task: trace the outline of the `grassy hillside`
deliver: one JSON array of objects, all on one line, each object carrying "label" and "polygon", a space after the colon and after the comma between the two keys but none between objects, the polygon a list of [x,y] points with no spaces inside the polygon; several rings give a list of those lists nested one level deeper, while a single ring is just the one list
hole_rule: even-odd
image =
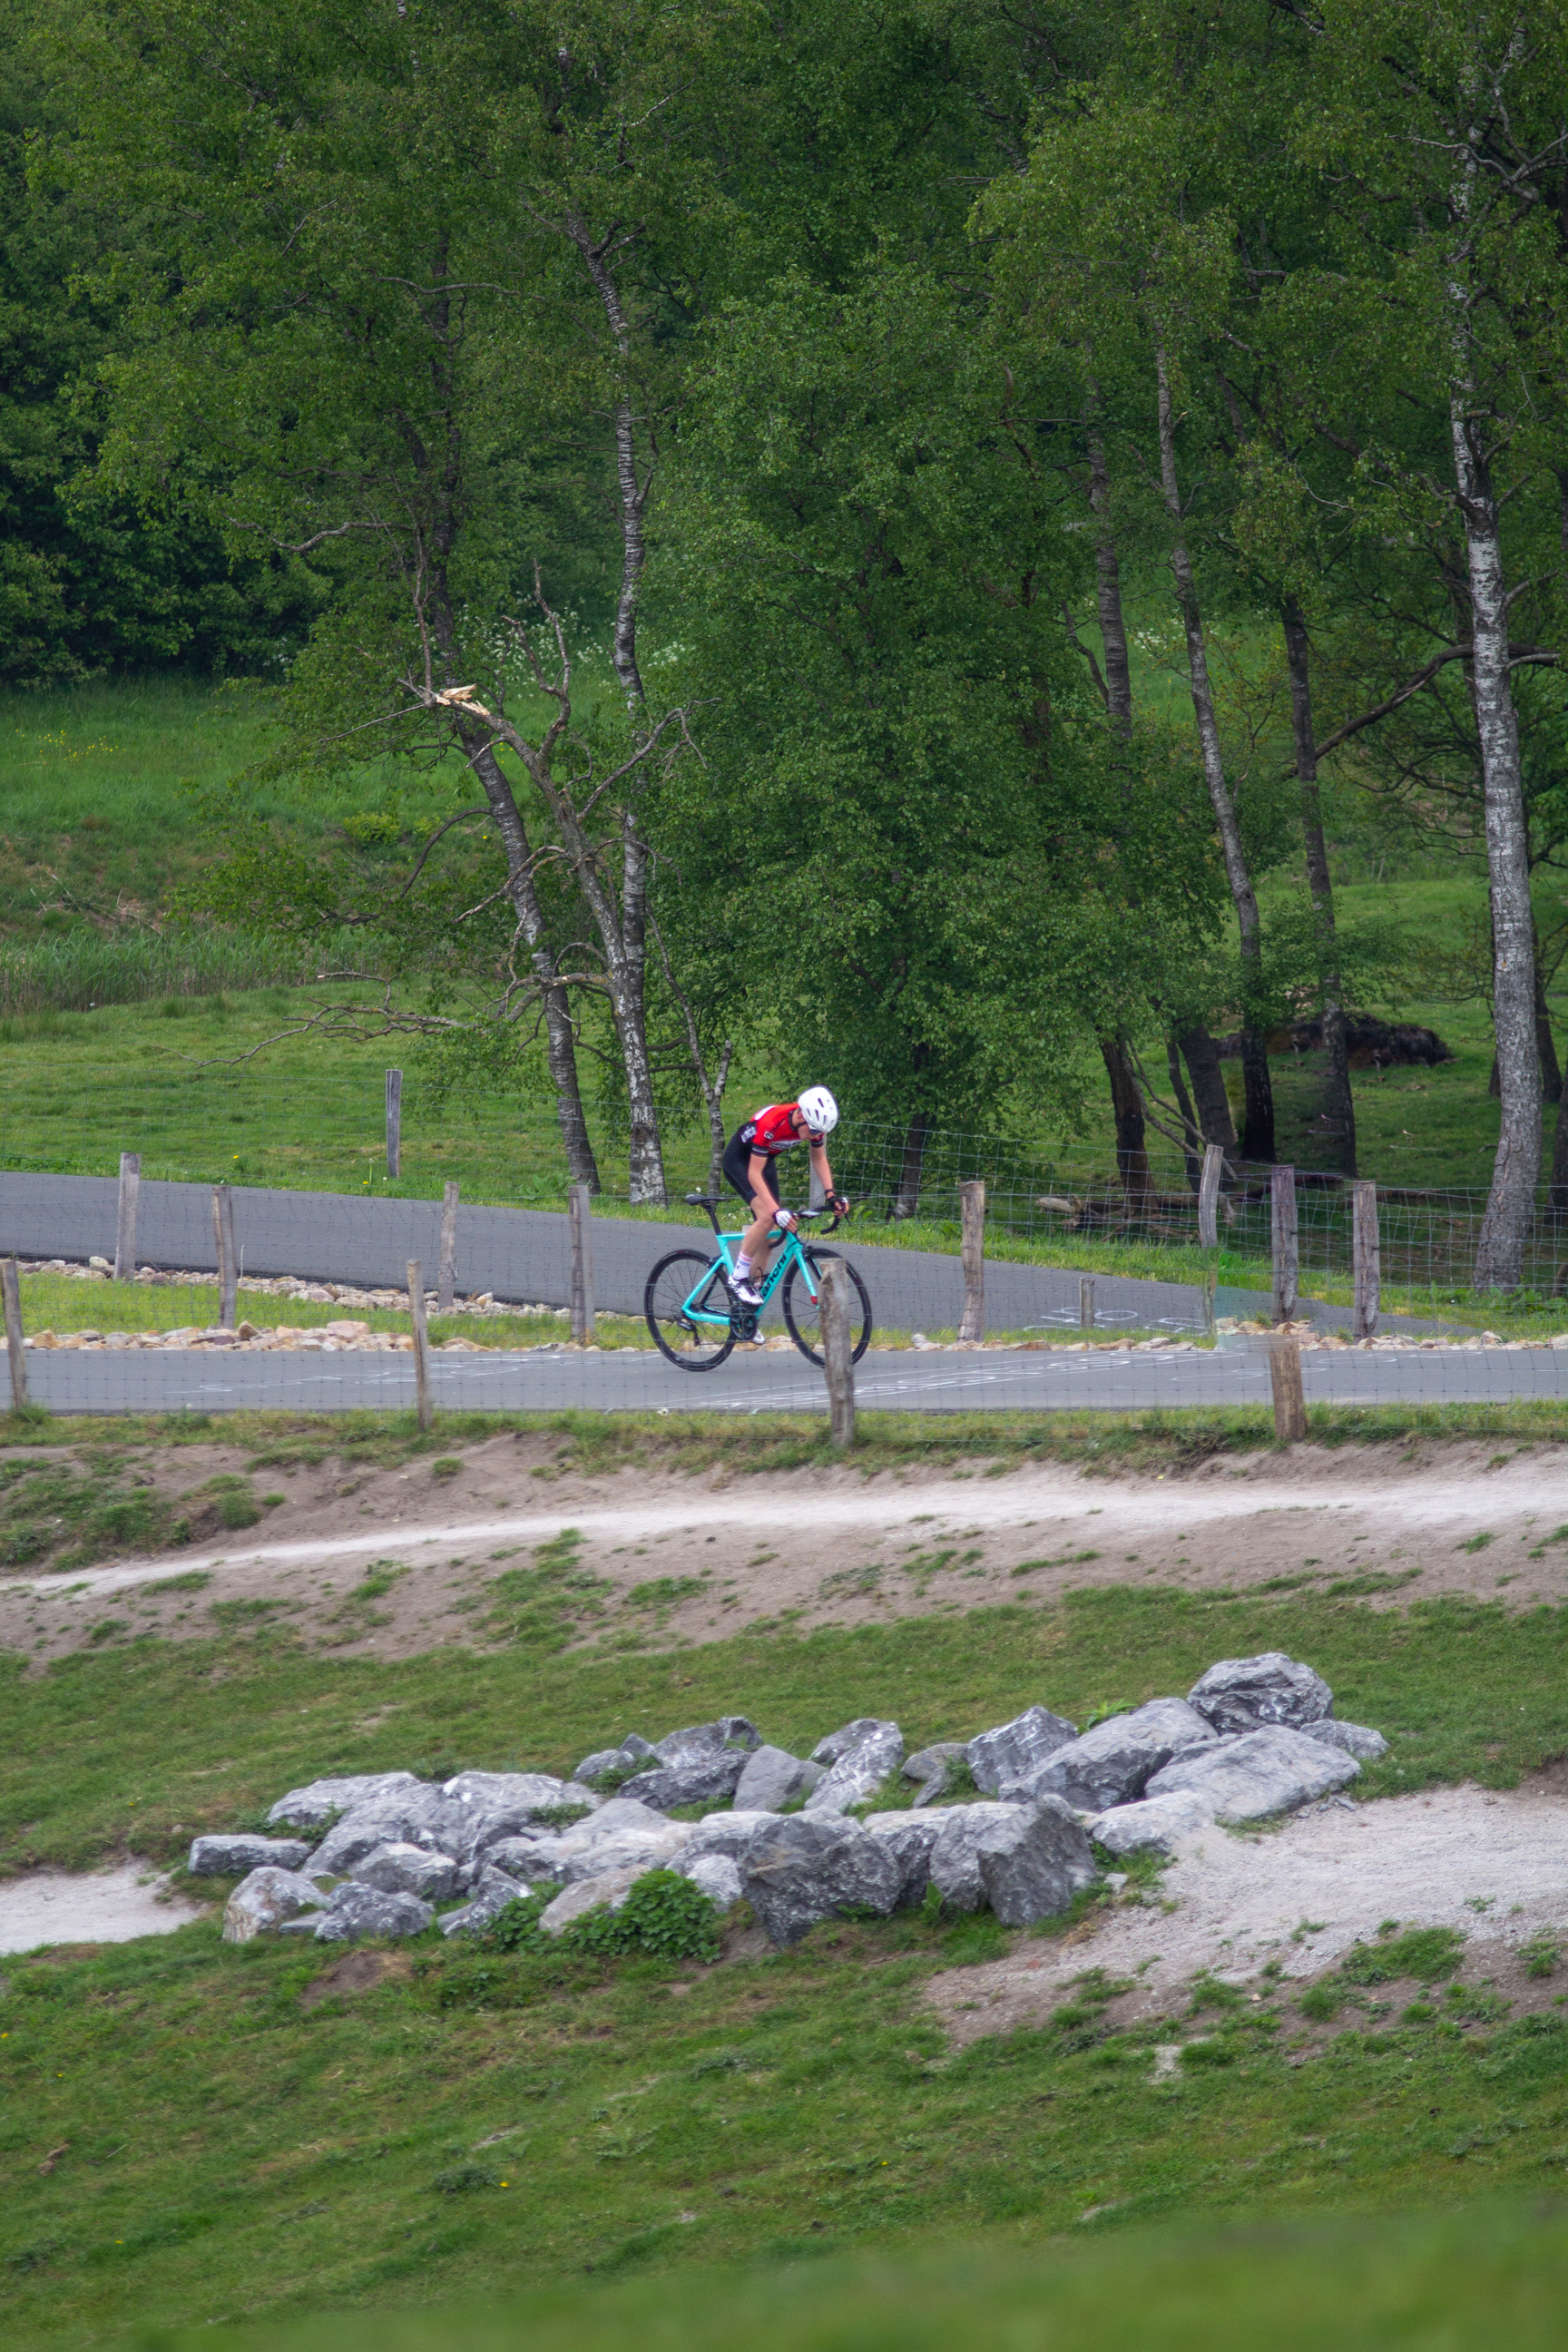
[{"label": "grassy hillside", "polygon": [[[26,2345],[166,2341],[165,2328],[544,2294],[579,2279],[908,2249],[996,2231],[1016,2257],[1069,2230],[1114,2231],[1160,2216],[1256,2223],[1536,2189],[1563,2162],[1564,2031],[1558,2006],[1514,2020],[1481,1983],[1423,2000],[1365,1997],[1331,2031],[1289,1985],[1258,2001],[1200,1982],[1186,2020],[1117,2030],[1104,2014],[1114,1989],[1091,1968],[1045,2027],[951,2050],[921,1997],[929,1978],[1026,1945],[991,1922],[910,1916],[821,1928],[798,1949],[699,1970],[686,1963],[483,1954],[426,1939],[334,1978],[332,1955],[277,1939],[226,1948],[213,1921],[125,1947],[76,1948],[7,1968],[0,2034],[9,2340]],[[1213,1657],[1281,1645],[1320,1665],[1350,1714],[1389,1729],[1394,1756],[1366,1777],[1367,1793],[1470,1775],[1497,1785],[1568,1745],[1562,1612],[1442,1604],[1405,1613],[1356,1602],[1101,1591],[947,1620],[791,1638],[777,1632],[670,1655],[542,1654],[537,1625],[490,1653],[435,1653],[400,1664],[303,1655],[283,1636],[216,1631],[211,1642],[84,1652],[39,1676],[11,1664],[0,1791],[8,1859],[177,1853],[195,1829],[248,1821],[285,1785],[321,1770],[570,1764],[590,1744],[738,1707],[792,1746],[858,1711],[897,1715],[910,1740],[963,1736],[1038,1697],[1076,1711],[1182,1687]],[[1155,2081],[1152,2043],[1201,2033],[1205,2055]]]}]

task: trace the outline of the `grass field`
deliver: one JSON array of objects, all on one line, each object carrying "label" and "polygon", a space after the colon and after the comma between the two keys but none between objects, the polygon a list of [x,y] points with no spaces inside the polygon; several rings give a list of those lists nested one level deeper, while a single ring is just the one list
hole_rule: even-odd
[{"label": "grass field", "polygon": [[[1102,2019],[1110,1987],[1091,1971],[1047,2027],[950,2051],[921,1998],[930,1974],[996,1956],[1020,1940],[990,1922],[912,1916],[820,1929],[797,1950],[704,1971],[647,1959],[515,1958],[416,1941],[373,1988],[321,1998],[321,1954],[273,1941],[225,1948],[214,1926],[9,1968],[0,2029],[9,2197],[0,2228],[12,2342],[78,2345],[210,2321],[526,2295],[579,2280],[896,2249],[994,2231],[1014,2257],[1084,2225],[1113,2231],[1163,2216],[1237,2224],[1549,2188],[1564,2156],[1564,2029],[1559,2009],[1510,2022],[1483,1991],[1409,2017],[1363,2007],[1325,2044],[1289,1987],[1260,2008],[1220,1986],[1194,1990],[1208,2058],[1154,2083],[1149,2044],[1169,2027],[1112,2032]],[[1184,1686],[1213,1657],[1280,1646],[1321,1666],[1347,1716],[1385,1726],[1394,1753],[1366,1776],[1366,1794],[1469,1776],[1497,1787],[1568,1747],[1567,1615],[1451,1604],[1376,1612],[1359,1602],[1110,1592],[852,1632],[757,1635],[670,1655],[540,1655],[528,1636],[487,1653],[437,1653],[395,1664],[310,1655],[265,1633],[79,1654],[39,1675],[11,1667],[0,1795],[10,1863],[128,1852],[173,1858],[195,1829],[248,1822],[286,1785],[327,1769],[569,1767],[587,1746],[737,1708],[792,1747],[860,1711],[897,1716],[910,1741],[963,1736],[1038,1697],[1074,1713]]]},{"label": "grass field", "polygon": [[1277,2352],[1387,2352],[1390,2345],[1441,2344],[1460,2352],[1546,2352],[1559,2343],[1568,2263],[1563,2219],[1552,2208],[1495,2203],[1415,2219],[1323,2221],[1218,2231],[1118,2229],[1092,2223],[1039,2252],[1019,2252],[1005,2229],[963,2248],[907,2247],[882,2257],[754,2260],[745,2270],[559,2288],[496,2308],[472,2304],[430,2315],[380,2312],[373,2317],[178,2335],[177,2345],[279,2352],[727,2352],[741,2343],[758,2352],[948,2352],[979,2334],[1016,2352],[1253,2352],[1265,2344]]}]

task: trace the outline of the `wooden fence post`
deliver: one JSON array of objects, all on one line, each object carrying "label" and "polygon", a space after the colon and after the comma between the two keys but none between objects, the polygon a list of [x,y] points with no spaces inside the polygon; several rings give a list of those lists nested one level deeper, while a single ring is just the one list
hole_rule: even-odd
[{"label": "wooden fence post", "polygon": [[1277,1337],[1269,1342],[1269,1360],[1276,1435],[1280,1442],[1288,1444],[1303,1441],[1308,1433],[1302,1375],[1300,1344],[1293,1339]]},{"label": "wooden fence post", "polygon": [[231,1329],[235,1327],[237,1265],[234,1237],[232,1195],[230,1187],[226,1183],[213,1188],[213,1217],[220,1296],[218,1319],[219,1328]]},{"label": "wooden fence post", "polygon": [[1295,1318],[1299,1295],[1299,1235],[1295,1168],[1289,1165],[1276,1165],[1270,1171],[1271,1208],[1271,1250],[1273,1278],[1273,1318],[1276,1323],[1287,1323]]},{"label": "wooden fence post", "polygon": [[26,1361],[17,1264],[13,1257],[0,1263],[0,1292],[3,1296],[4,1312],[13,1411],[21,1413],[27,1402]]},{"label": "wooden fence post", "polygon": [[957,1337],[961,1342],[979,1342],[984,1333],[984,1224],[985,1184],[979,1180],[959,1185],[962,1220],[961,1258],[965,1298]]},{"label": "wooden fence post", "polygon": [[571,1256],[571,1328],[573,1339],[581,1345],[594,1340],[595,1328],[591,1240],[591,1192],[586,1182],[570,1186],[568,1195]]},{"label": "wooden fence post", "polygon": [[117,1282],[133,1279],[136,1269],[136,1239],[141,1166],[141,1153],[122,1152],[120,1160],[116,1245],[113,1276]]},{"label": "wooden fence post", "polygon": [[1198,1197],[1198,1236],[1200,1248],[1217,1249],[1217,1205],[1224,1162],[1224,1148],[1215,1144],[1205,1146]]},{"label": "wooden fence post", "polygon": [[400,1176],[401,1136],[401,1104],[403,1075],[401,1069],[388,1069],[385,1074],[385,1131],[387,1175],[395,1179]]},{"label": "wooden fence post", "polygon": [[1079,1276],[1079,1314],[1080,1328],[1087,1331],[1094,1328],[1096,1321],[1096,1286],[1094,1277]]},{"label": "wooden fence post", "polygon": [[433,1425],[434,1407],[430,1376],[429,1351],[421,1262],[409,1261],[406,1267],[409,1301],[414,1340],[417,1417],[420,1428],[426,1431]]},{"label": "wooden fence post", "polygon": [[1353,1335],[1357,1339],[1372,1336],[1375,1330],[1380,1308],[1380,1235],[1375,1181],[1360,1180],[1352,1185],[1352,1262],[1354,1290]]},{"label": "wooden fence post", "polygon": [[831,1439],[836,1447],[846,1449],[854,1443],[856,1410],[852,1338],[853,1296],[847,1269],[841,1260],[829,1260],[822,1265],[819,1312],[829,1405]]},{"label": "wooden fence post", "polygon": [[459,1201],[459,1185],[455,1180],[445,1182],[439,1236],[437,1294],[437,1313],[449,1314],[454,1307],[455,1290],[457,1235],[457,1216]]}]

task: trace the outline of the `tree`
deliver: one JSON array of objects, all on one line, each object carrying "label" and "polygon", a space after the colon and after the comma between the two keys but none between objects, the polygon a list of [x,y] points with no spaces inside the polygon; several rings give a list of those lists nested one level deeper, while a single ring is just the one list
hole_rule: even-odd
[{"label": "tree", "polygon": [[1142,788],[1128,806],[1121,766],[1147,756],[1104,725],[1060,625],[1061,590],[1079,557],[1054,513],[1054,483],[1031,482],[1004,415],[1005,380],[949,284],[917,267],[879,262],[840,293],[789,277],[765,300],[731,307],[714,324],[710,370],[681,431],[670,544],[655,576],[658,602],[689,650],[676,676],[681,699],[703,709],[703,780],[677,778],[659,816],[665,838],[714,929],[734,940],[775,1049],[897,1130],[894,1207],[913,1212],[926,1139],[936,1122],[991,1129],[1015,1091],[1074,1112],[1084,1036],[1119,1026],[1175,929],[1200,938],[1214,921],[1212,862],[1191,807]]},{"label": "tree", "polygon": [[1510,588],[1504,516],[1516,546],[1528,546],[1543,499],[1555,510],[1563,438],[1564,289],[1558,209],[1568,163],[1568,131],[1563,123],[1563,25],[1553,9],[1522,19],[1516,10],[1382,0],[1373,9],[1333,0],[1315,16],[1317,104],[1296,127],[1297,153],[1334,172],[1340,186],[1332,263],[1294,292],[1315,336],[1357,331],[1356,362],[1364,377],[1396,381],[1362,434],[1358,463],[1367,506],[1407,529],[1445,520],[1463,543],[1461,635],[1482,778],[1493,939],[1493,999],[1502,1109],[1501,1132],[1474,1276],[1479,1288],[1516,1285],[1533,1211],[1541,1153],[1541,1074],[1536,1035],[1536,982],[1510,614],[1531,573],[1528,557]]}]

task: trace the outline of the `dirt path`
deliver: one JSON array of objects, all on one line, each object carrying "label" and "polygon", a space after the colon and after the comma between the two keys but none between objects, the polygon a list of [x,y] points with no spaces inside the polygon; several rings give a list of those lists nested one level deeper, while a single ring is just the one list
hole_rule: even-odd
[{"label": "dirt path", "polygon": [[[1184,1589],[1334,1589],[1380,1599],[1463,1593],[1521,1604],[1568,1598],[1568,1450],[1519,1447],[1500,1455],[1478,1444],[1300,1450],[1289,1456],[1221,1457],[1181,1477],[1087,1474],[1057,1465],[860,1474],[847,1468],[763,1475],[655,1474],[634,1468],[598,1479],[557,1475],[543,1440],[501,1435],[467,1452],[458,1473],[436,1480],[429,1465],[345,1472],[340,1461],[258,1475],[281,1490],[263,1532],[63,1576],[19,1576],[0,1586],[0,1644],[47,1658],[102,1626],[104,1607],[132,1611],[115,1629],[210,1633],[214,1606],[265,1600],[290,1612],[306,1638],[389,1655],[474,1637],[472,1603],[479,1585],[570,1527],[581,1534],[583,1564],[605,1580],[608,1629],[702,1643],[761,1620],[846,1624],[1151,1578]],[[388,1560],[403,1570],[373,1622],[343,1602],[367,1567]],[[246,1467],[243,1455],[216,1447],[183,1449],[177,1473],[186,1483]]]},{"label": "dirt path", "polygon": [[17,1954],[43,1947],[127,1941],[146,1935],[170,1932],[203,1914],[205,1906],[172,1892],[154,1864],[133,1861],[106,1870],[81,1874],[51,1871],[28,1874],[0,1884],[0,1954]]},{"label": "dirt path", "polygon": [[[1291,1818],[1265,1836],[1237,1836],[1215,1828],[1190,1840],[1155,1893],[1126,1899],[1058,1944],[1024,1944],[1004,1959],[937,1978],[929,1995],[956,2042],[1044,2022],[1073,1980],[1095,1967],[1133,1987],[1114,2004],[1114,2022],[1183,2012],[1194,1977],[1204,1969],[1266,2001],[1275,1997],[1266,1967],[1289,1982],[1323,1973],[1358,1941],[1375,1941],[1387,1927],[1447,1927],[1466,1937],[1465,1982],[1489,1986],[1519,2007],[1563,2007],[1568,1969],[1531,1977],[1521,1951],[1540,1939],[1568,1942],[1568,1805],[1560,1766],[1519,1790],[1492,1793],[1469,1785],[1357,1806],[1336,1801]],[[1430,1990],[1415,1984],[1379,1990],[1369,2009],[1398,2008]]]}]

